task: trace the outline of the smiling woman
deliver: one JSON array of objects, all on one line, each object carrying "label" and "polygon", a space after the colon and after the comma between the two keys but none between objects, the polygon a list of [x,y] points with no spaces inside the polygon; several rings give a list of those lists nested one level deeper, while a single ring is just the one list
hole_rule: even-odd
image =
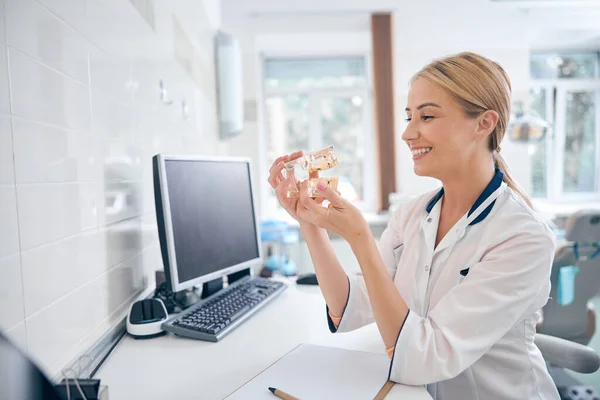
[{"label": "smiling woman", "polygon": [[[547,302],[550,289],[550,274],[555,246],[554,236],[550,228],[530,207],[528,198],[517,188],[500,153],[500,144],[505,134],[510,112],[511,85],[508,76],[498,64],[474,53],[463,53],[428,64],[412,79],[406,109],[408,123],[402,138],[412,151],[415,174],[440,179],[443,189],[426,193],[398,207],[377,244],[361,212],[329,187],[320,186],[316,200],[308,196],[306,182],[301,182],[299,199],[291,204],[281,193],[287,182],[279,176],[283,163],[300,155],[283,156],[273,164],[269,181],[288,212],[299,222],[312,258],[319,285],[327,304],[327,317],[331,332],[347,332],[375,322],[391,359],[389,379],[407,385],[427,385],[434,399],[559,399],[558,393],[534,340],[540,310]],[[334,253],[326,231],[336,233],[348,242],[360,265],[361,275],[346,274]],[[322,206],[323,198],[329,201],[327,209]]]},{"label": "smiling woman", "polygon": [[[411,148],[414,161],[421,159],[423,154],[429,152],[433,147],[421,147],[413,140],[407,140],[417,122],[412,122],[413,111],[419,117],[421,125],[431,123],[428,128],[424,128],[425,141],[428,135],[444,135],[444,151],[451,160],[442,170],[431,173],[424,172],[415,163],[415,173],[422,174],[444,180],[441,175],[455,175],[456,169],[465,168],[464,164],[473,161],[473,150],[482,137],[466,137],[452,133],[457,127],[456,117],[469,117],[472,122],[476,122],[475,118],[485,114],[487,123],[495,124],[494,130],[486,138],[487,146],[492,153],[495,166],[503,170],[508,186],[517,193],[531,206],[531,201],[510,175],[509,167],[501,154],[500,144],[503,139],[509,121],[511,86],[509,77],[498,64],[477,55],[465,52],[458,58],[441,60],[426,67],[414,76],[412,86],[417,88],[412,93],[420,93],[424,99],[439,99],[439,101],[423,101],[413,109],[406,107],[408,126],[403,136]],[[474,71],[468,67],[472,62],[481,67]],[[433,123],[435,119],[443,121]]]}]

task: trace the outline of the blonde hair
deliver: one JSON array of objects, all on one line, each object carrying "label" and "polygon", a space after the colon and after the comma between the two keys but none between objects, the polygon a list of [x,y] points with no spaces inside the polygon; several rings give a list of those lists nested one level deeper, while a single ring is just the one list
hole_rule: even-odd
[{"label": "blonde hair", "polygon": [[510,116],[511,98],[511,86],[510,79],[502,67],[497,63],[477,54],[469,52],[465,52],[434,61],[426,66],[413,77],[411,81],[421,77],[438,85],[449,93],[462,107],[467,117],[474,118],[489,110],[497,111],[499,118],[496,126],[489,138],[489,148],[492,152],[495,166],[504,172],[504,180],[510,188],[518,194],[529,206],[533,208],[532,202],[512,177],[508,165],[500,153],[500,145],[505,135]]}]

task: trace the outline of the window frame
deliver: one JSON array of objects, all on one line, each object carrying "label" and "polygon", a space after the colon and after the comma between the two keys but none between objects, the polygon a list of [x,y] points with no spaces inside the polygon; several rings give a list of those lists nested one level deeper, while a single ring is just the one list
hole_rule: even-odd
[{"label": "window frame", "polygon": [[[600,162],[600,78],[577,78],[531,79],[530,89],[541,89],[546,91],[546,109],[547,115],[543,117],[552,124],[546,140],[547,151],[546,168],[546,198],[538,197],[535,200],[547,201],[555,203],[564,203],[600,201]],[[595,92],[596,119],[595,123],[596,155],[595,171],[596,175],[596,191],[587,193],[583,192],[572,193],[564,192],[563,186],[564,182],[564,166],[566,133],[564,128],[566,121],[566,94],[571,91],[584,91]],[[550,158],[556,162],[549,162]],[[554,100],[556,90],[556,102]]]},{"label": "window frame", "polygon": [[[309,107],[312,111],[309,119],[312,133],[309,139],[309,143],[316,150],[324,145],[321,132],[322,128],[318,116],[318,102],[323,98],[339,97],[357,95],[363,99],[363,119],[365,135],[363,139],[365,155],[363,169],[363,192],[360,202],[355,203],[355,206],[364,212],[374,212],[376,206],[377,182],[376,175],[377,155],[375,150],[372,68],[372,57],[370,52],[330,52],[326,53],[318,52],[310,52],[306,53],[298,52],[289,53],[283,52],[263,52],[258,56],[260,89],[259,114],[263,116],[260,120],[260,142],[262,157],[261,167],[262,181],[266,182],[269,167],[266,155],[268,153],[269,119],[266,104],[267,99],[272,96],[282,96],[288,94],[304,94],[309,96]],[[361,87],[326,87],[297,89],[293,88],[274,88],[266,86],[266,64],[268,59],[336,58],[339,57],[359,57],[365,60],[365,85]],[[261,198],[263,214],[267,212],[270,200],[272,201],[270,185],[261,185]]]}]

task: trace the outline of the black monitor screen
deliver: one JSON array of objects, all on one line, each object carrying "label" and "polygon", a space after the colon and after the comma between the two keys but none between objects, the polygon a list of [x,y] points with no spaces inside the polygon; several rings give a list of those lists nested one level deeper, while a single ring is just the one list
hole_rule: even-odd
[{"label": "black monitor screen", "polygon": [[242,161],[172,160],[166,159],[165,165],[173,235],[179,282],[185,282],[259,257],[259,249],[250,179],[250,164]]}]

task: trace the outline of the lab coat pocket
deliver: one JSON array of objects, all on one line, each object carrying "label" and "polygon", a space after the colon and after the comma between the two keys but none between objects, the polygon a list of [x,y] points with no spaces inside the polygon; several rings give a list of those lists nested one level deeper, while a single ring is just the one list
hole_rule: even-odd
[{"label": "lab coat pocket", "polygon": [[404,244],[402,243],[401,243],[393,249],[394,254],[395,264],[398,265],[400,261],[402,253],[404,248]]}]

